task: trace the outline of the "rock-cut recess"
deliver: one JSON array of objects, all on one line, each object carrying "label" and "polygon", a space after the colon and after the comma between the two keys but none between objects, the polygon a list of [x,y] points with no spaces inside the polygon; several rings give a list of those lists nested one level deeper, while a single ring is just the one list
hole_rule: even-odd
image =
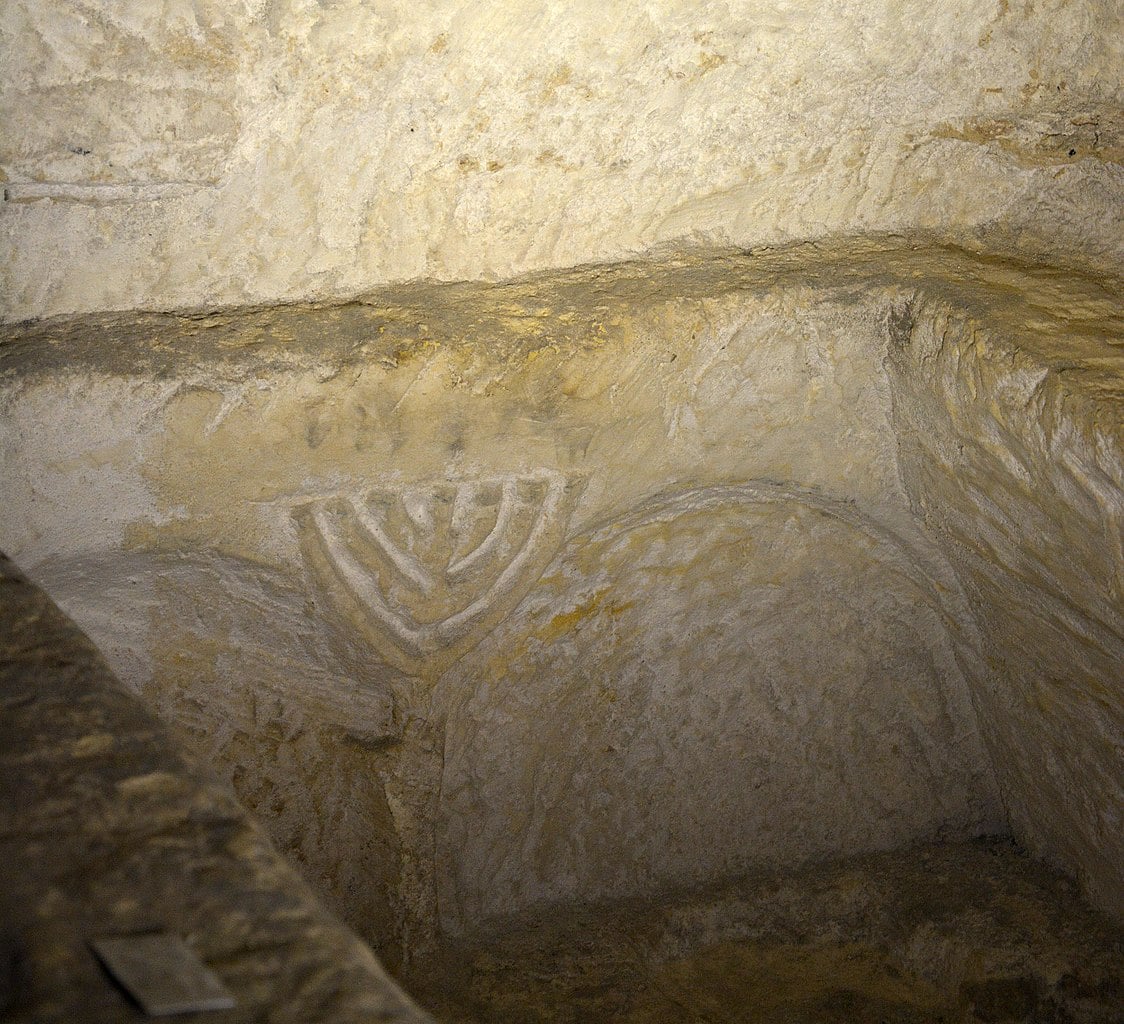
[{"label": "rock-cut recess", "polygon": [[101,314],[7,327],[0,348],[2,546],[90,633],[123,679],[226,779],[325,898],[394,966],[407,968],[439,945],[551,907],[644,898],[857,855],[1002,835],[1078,879],[1089,902],[1110,916],[1124,917],[1120,667],[1124,662],[1120,320],[1111,282],[980,258],[958,250],[873,239],[749,254],[724,251],[549,274],[498,285],[407,285],[346,303],[185,314]]}]

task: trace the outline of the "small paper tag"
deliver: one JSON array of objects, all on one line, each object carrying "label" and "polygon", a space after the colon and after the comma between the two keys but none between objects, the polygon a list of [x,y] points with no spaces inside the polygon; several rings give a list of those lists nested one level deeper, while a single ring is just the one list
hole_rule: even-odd
[{"label": "small paper tag", "polygon": [[235,1000],[217,976],[202,963],[194,951],[177,935],[166,933],[152,933],[140,935],[97,939],[90,942],[90,946],[103,965],[149,1016],[162,1016],[180,1013],[227,1009],[235,1007]]}]

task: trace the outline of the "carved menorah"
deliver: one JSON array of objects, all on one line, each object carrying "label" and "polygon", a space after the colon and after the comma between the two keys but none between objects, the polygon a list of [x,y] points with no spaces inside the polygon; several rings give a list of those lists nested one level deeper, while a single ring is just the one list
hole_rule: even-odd
[{"label": "carved menorah", "polygon": [[437,671],[475,645],[519,603],[546,567],[565,537],[575,488],[563,475],[547,470],[477,479],[441,480],[423,484],[374,486],[361,493],[314,499],[295,509],[302,552],[322,592],[360,629],[386,661],[410,673]]}]

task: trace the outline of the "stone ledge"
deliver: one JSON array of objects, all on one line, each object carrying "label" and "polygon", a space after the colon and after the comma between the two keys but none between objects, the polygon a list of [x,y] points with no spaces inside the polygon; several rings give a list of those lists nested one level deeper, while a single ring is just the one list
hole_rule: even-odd
[{"label": "stone ledge", "polygon": [[181,935],[236,996],[237,1008],[205,1016],[214,1022],[287,1021],[297,1022],[427,1021],[386,975],[369,949],[323,908],[226,788],[202,774],[178,754],[168,732],[118,684],[93,645],[7,558],[0,558],[0,854],[6,876],[1,897],[0,978],[10,978],[10,991],[0,990],[0,1009],[6,1021],[124,1021],[143,1017],[105,977],[86,944],[94,938],[162,929]]}]

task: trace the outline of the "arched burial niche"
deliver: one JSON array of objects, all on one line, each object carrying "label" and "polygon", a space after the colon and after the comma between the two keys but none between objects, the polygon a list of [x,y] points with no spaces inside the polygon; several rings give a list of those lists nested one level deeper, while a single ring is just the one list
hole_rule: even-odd
[{"label": "arched burial niche", "polygon": [[[1119,472],[1119,434],[1104,429],[1103,392],[1111,376],[1093,357],[1078,375],[1043,340],[1077,334],[1063,303],[1041,308],[1051,277],[886,239],[755,255],[727,252],[569,272],[500,285],[410,285],[365,302],[190,316],[116,315],[27,325],[10,332],[4,417],[14,435],[3,478],[17,512],[2,540],[101,642],[120,673],[227,777],[331,903],[420,984],[446,941],[465,942],[527,915],[708,889],[756,873],[1014,833],[1075,873],[1111,911],[1120,880],[1106,826],[1120,791],[1111,736],[1120,721],[1104,666],[1118,648],[1106,479]],[[997,395],[1014,403],[1029,391],[1050,403],[1055,435],[1083,453],[1042,522],[1064,524],[1070,501],[1102,539],[1086,540],[1077,576],[1055,566],[1060,540],[1029,558],[1043,574],[1030,581],[996,558],[995,519],[941,521],[933,505],[963,495],[957,464],[916,454],[922,442],[954,461],[975,443],[1001,463],[1031,471],[1046,446],[1004,462],[1016,420],[995,429]],[[839,944],[841,932],[901,922],[890,959],[934,989],[927,1006],[959,1005],[1005,956],[1023,972],[1015,991],[1035,1000],[1071,998],[1051,963],[1080,959],[1078,940],[1052,960],[1028,939],[1014,953],[987,929],[934,933],[924,908],[864,923],[847,909],[845,870],[830,898],[802,875],[801,890],[832,905],[828,931],[800,930],[795,897],[755,929]],[[1044,665],[1023,622],[1020,633],[996,630],[1007,586],[1048,589],[1070,630],[1090,639],[1065,712],[1003,691],[998,661],[1020,634],[1028,680]],[[963,410],[934,398],[934,353],[1002,382]],[[1101,283],[1072,275],[1087,350],[1101,353],[1112,326]],[[1007,755],[1062,720],[1082,740],[1055,748],[1047,782]],[[709,911],[695,934],[738,937]],[[939,977],[923,967],[932,934],[940,934]],[[684,953],[663,935],[651,954],[657,961]],[[1055,783],[1082,798],[1059,812]],[[916,855],[916,881],[942,856]],[[1036,828],[1021,809],[1037,807],[1049,827]],[[965,966],[990,949],[981,978]],[[999,921],[1002,883],[986,919]]]},{"label": "arched burial niche", "polygon": [[849,853],[889,848],[924,837],[962,838],[989,827],[988,772],[938,588],[896,537],[846,503],[774,484],[750,484],[673,492],[573,538],[522,606],[442,679],[440,698],[447,706],[437,843],[442,920],[453,931],[518,909],[658,892]]}]

